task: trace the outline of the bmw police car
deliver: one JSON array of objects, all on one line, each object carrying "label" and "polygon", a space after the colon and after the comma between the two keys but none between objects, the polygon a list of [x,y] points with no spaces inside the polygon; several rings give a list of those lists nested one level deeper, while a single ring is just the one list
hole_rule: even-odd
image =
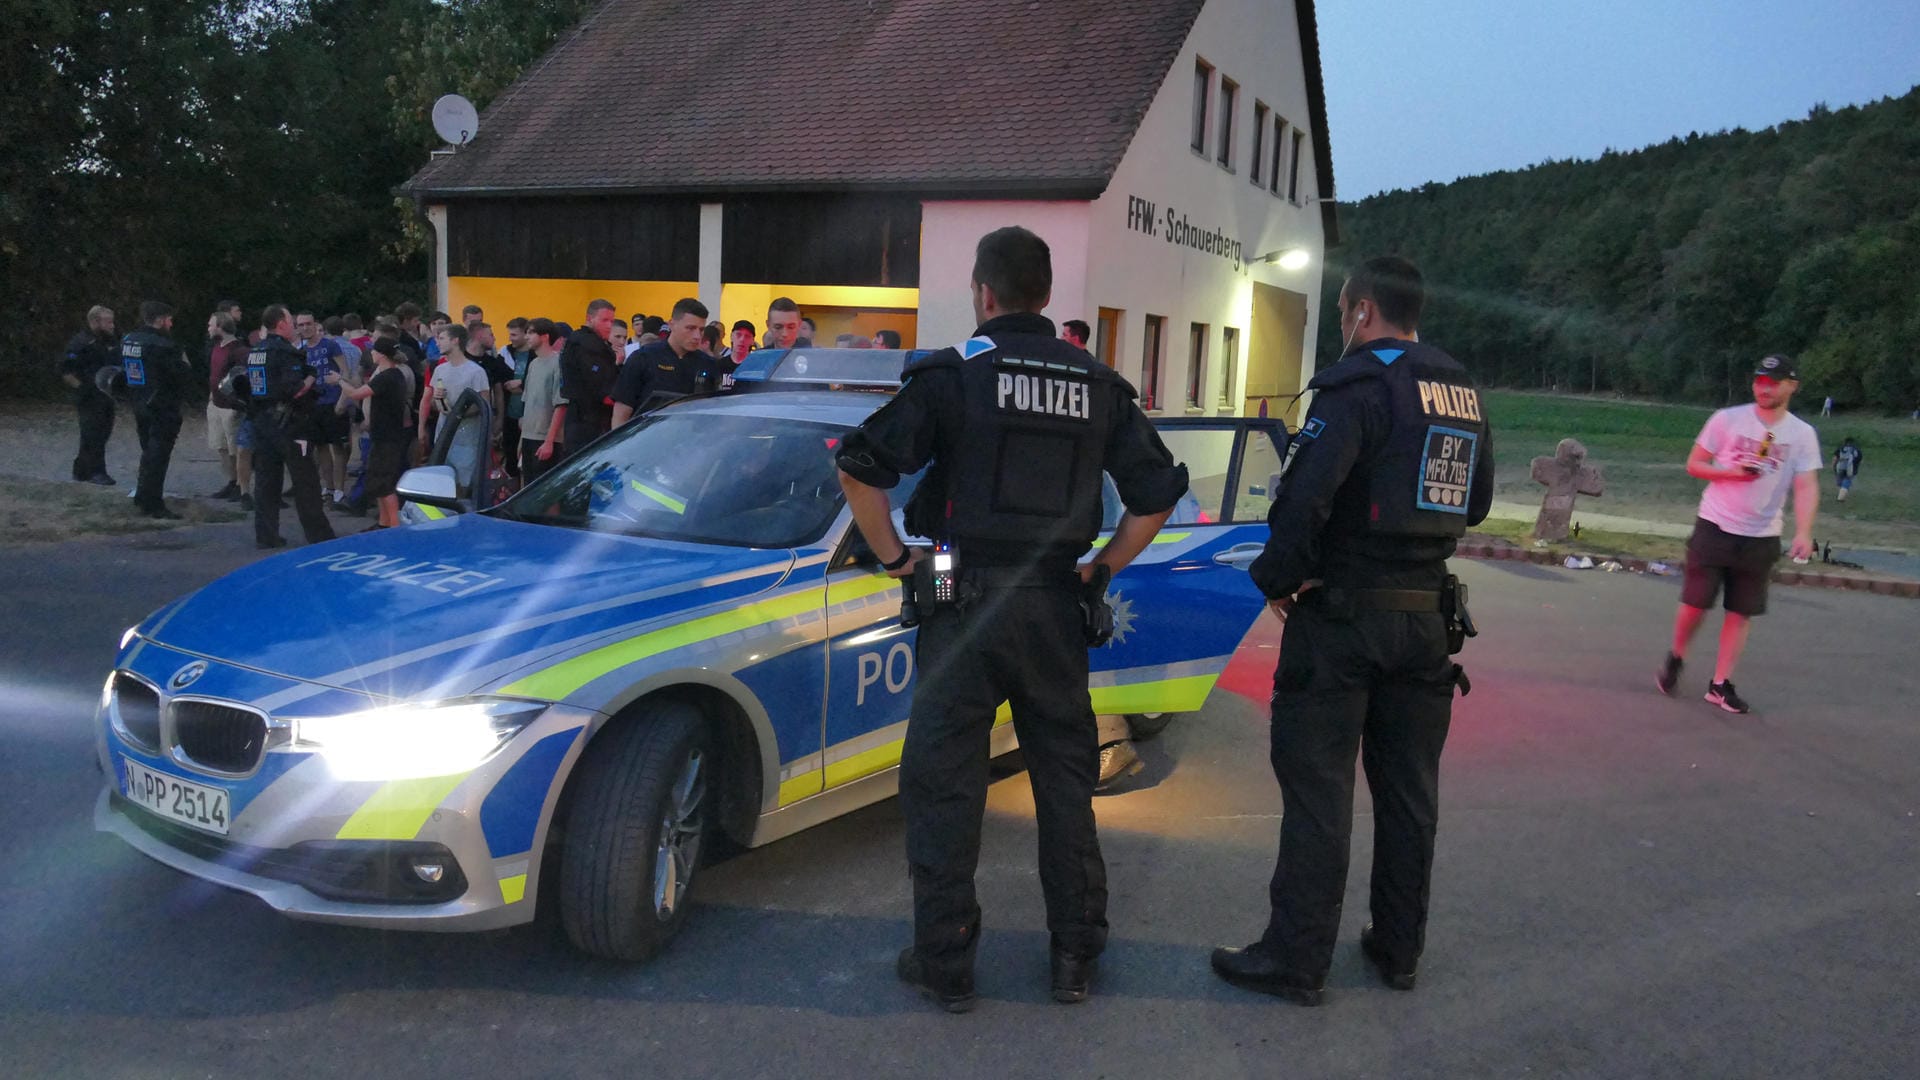
[{"label": "bmw police car", "polygon": [[[252,894],[291,917],[390,928],[469,930],[528,922],[544,898],[578,946],[600,956],[643,959],[667,943],[683,921],[704,845],[719,836],[759,846],[893,794],[915,676],[912,632],[899,626],[900,589],[867,552],[841,496],[831,449],[897,387],[904,352],[799,350],[754,353],[739,371],[734,393],[679,400],[600,439],[496,507],[467,513],[449,467],[407,474],[402,489],[436,519],[283,553],[254,563],[158,610],[126,633],[99,703],[98,752],[107,777],[95,824],[169,867]],[[1091,659],[1095,712],[1150,715],[1198,710],[1263,604],[1243,569],[1258,551],[1285,432],[1274,420],[1167,420],[1161,434],[1192,476],[1184,508],[1111,589],[1117,632]],[[993,751],[1015,747],[1003,710]],[[1121,511],[1109,484],[1109,527]],[[917,477],[895,491],[897,513]]]}]

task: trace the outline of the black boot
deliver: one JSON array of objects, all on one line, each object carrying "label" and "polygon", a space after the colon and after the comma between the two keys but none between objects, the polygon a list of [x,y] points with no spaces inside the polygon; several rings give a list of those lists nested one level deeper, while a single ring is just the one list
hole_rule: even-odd
[{"label": "black boot", "polygon": [[1398,990],[1410,991],[1415,988],[1416,976],[1414,963],[1403,966],[1394,963],[1376,937],[1372,922],[1363,927],[1360,939],[1362,952],[1386,984]]},{"label": "black boot", "polygon": [[1225,947],[1214,949],[1211,958],[1213,970],[1226,981],[1245,989],[1273,995],[1304,1006],[1318,1006],[1324,1002],[1324,988],[1321,983],[1283,968],[1277,956],[1262,942],[1256,942],[1243,948]]},{"label": "black boot", "polygon": [[1051,992],[1055,1002],[1070,1004],[1084,1002],[1090,994],[1090,985],[1097,973],[1098,957],[1082,958],[1060,949],[1053,949],[1050,956]]},{"label": "black boot", "polygon": [[969,1012],[977,1003],[971,971],[937,967],[922,960],[912,946],[899,953],[896,968],[897,974],[902,981],[914,987],[949,1013]]}]

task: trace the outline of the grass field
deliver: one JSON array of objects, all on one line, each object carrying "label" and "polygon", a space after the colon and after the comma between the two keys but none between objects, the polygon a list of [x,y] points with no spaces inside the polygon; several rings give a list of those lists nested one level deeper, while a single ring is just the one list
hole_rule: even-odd
[{"label": "grass field", "polygon": [[[1617,515],[1653,521],[1683,523],[1692,521],[1703,483],[1686,475],[1685,462],[1693,441],[1712,410],[1699,407],[1513,391],[1485,391],[1484,396],[1493,428],[1497,463],[1496,498],[1537,507],[1544,489],[1529,478],[1532,458],[1552,454],[1560,439],[1571,436],[1586,445],[1589,462],[1603,467],[1607,493],[1601,498],[1580,497],[1575,512]],[[1822,419],[1795,404],[1795,411],[1815,427],[1827,462],[1843,438],[1852,435],[1865,453],[1860,475],[1846,504],[1836,502],[1831,468],[1822,473],[1823,487],[1815,538],[1842,546],[1920,552],[1920,423],[1904,419],[1860,418],[1845,415]]]},{"label": "grass field", "polygon": [[183,524],[236,521],[246,517],[232,505],[196,499],[172,499],[168,505],[183,517],[183,522],[158,521],[136,514],[123,486],[104,487],[0,477],[0,543],[56,542],[86,535],[158,532]]}]

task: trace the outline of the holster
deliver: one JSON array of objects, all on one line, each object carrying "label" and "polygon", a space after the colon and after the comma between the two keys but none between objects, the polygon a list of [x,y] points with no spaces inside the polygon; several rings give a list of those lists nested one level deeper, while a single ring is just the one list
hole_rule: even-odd
[{"label": "holster", "polygon": [[1464,647],[1466,639],[1477,636],[1478,632],[1468,608],[1468,587],[1455,576],[1448,575],[1441,593],[1441,610],[1446,619],[1448,654],[1458,654]]},{"label": "holster", "polygon": [[1115,627],[1113,612],[1106,595],[1111,577],[1111,569],[1106,564],[1095,562],[1093,569],[1093,577],[1083,585],[1079,601],[1083,617],[1083,630],[1089,648],[1097,648],[1106,645],[1112,638]]}]

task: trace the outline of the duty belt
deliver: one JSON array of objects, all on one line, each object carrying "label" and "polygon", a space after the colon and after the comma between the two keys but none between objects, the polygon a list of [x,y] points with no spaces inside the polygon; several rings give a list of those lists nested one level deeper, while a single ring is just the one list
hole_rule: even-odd
[{"label": "duty belt", "polygon": [[1414,613],[1441,613],[1446,611],[1444,590],[1422,590],[1363,588],[1316,587],[1300,595],[1303,603],[1318,595],[1319,601],[1335,609],[1352,610],[1373,610]]},{"label": "duty belt", "polygon": [[1014,567],[967,567],[960,572],[962,585],[972,585],[982,589],[1009,588],[1074,588],[1079,586],[1078,574],[1072,568]]}]

